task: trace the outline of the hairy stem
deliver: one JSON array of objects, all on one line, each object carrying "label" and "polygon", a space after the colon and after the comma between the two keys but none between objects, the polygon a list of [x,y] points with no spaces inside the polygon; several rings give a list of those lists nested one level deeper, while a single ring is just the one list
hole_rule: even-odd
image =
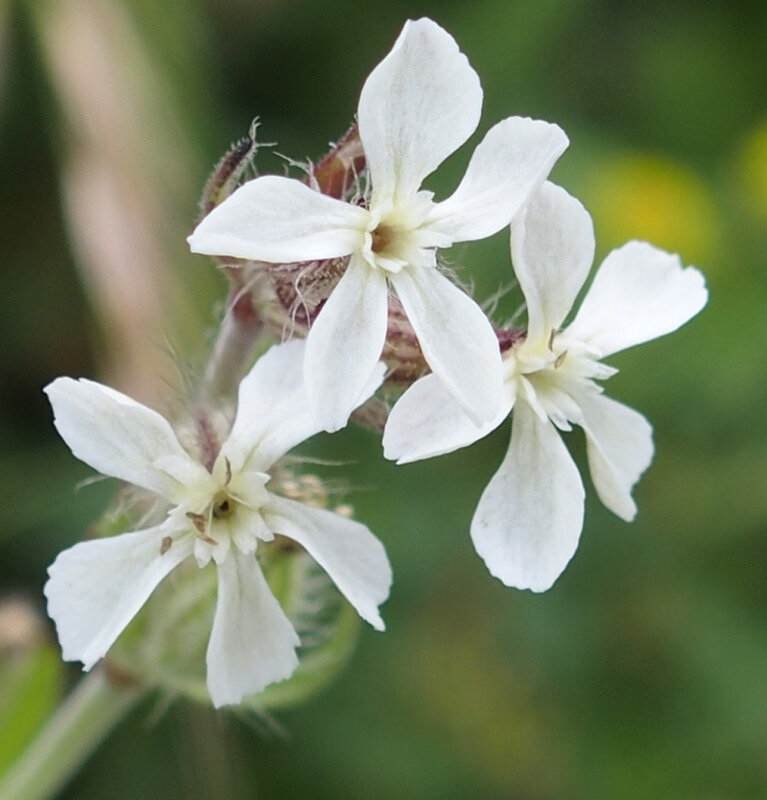
[{"label": "hairy stem", "polygon": [[254,307],[251,292],[247,287],[241,287],[239,281],[230,274],[231,288],[227,311],[221,325],[205,374],[205,394],[210,397],[235,395],[239,383],[250,363],[256,341],[262,330],[263,325]]}]

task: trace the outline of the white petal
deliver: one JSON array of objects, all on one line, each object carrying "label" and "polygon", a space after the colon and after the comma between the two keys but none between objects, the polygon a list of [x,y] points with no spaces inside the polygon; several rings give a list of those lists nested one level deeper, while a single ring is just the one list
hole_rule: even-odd
[{"label": "white petal", "polygon": [[554,369],[547,369],[537,374],[534,374],[528,382],[535,395],[535,399],[532,404],[541,419],[549,419],[560,431],[569,431],[573,429],[570,423],[574,422],[580,424],[582,417],[582,412],[576,394],[584,392],[584,385],[596,392],[601,391],[592,381]]},{"label": "white petal", "polygon": [[228,485],[228,493],[242,505],[254,511],[260,508],[267,501],[269,493],[265,486],[271,477],[266,473],[240,469],[236,469],[230,464],[232,475]]},{"label": "white petal", "polygon": [[605,506],[626,521],[633,521],[637,508],[631,496],[632,488],[650,464],[653,456],[652,428],[646,419],[638,412],[601,394],[589,393],[577,397],[583,416],[582,426],[587,436],[587,449],[591,476],[598,495]]},{"label": "white petal", "polygon": [[222,255],[278,263],[337,257],[349,254],[362,245],[368,217],[368,211],[314,191],[299,181],[278,176],[263,176],[244,184],[202,220],[188,240],[192,252],[214,255]]},{"label": "white petal", "polygon": [[528,315],[528,339],[533,342],[548,338],[552,330],[558,330],[569,311],[588,274],[594,257],[595,241],[591,217],[581,203],[559,186],[546,182],[511,225],[511,247],[514,270],[525,297]]},{"label": "white petal", "polygon": [[155,492],[173,502],[178,502],[185,495],[184,485],[207,479],[207,472],[185,452],[170,425],[161,415],[121,393],[95,382],[84,379],[58,378],[45,388],[53,409],[56,428],[75,456],[103,474],[121,479]]},{"label": "white petal", "polygon": [[478,77],[450,35],[430,19],[407,22],[392,50],[368,77],[361,93],[358,111],[359,128],[373,187],[373,204],[394,197],[404,197],[414,194],[426,176],[468,139],[478,124],[482,102],[482,92]]},{"label": "white petal", "polygon": [[563,131],[556,125],[542,121],[519,117],[510,117],[491,128],[476,149],[463,179],[453,195],[433,208],[428,219],[429,225],[454,241],[468,241],[487,237],[509,224],[516,213],[547,177],[558,157],[564,152],[569,142]]},{"label": "white petal", "polygon": [[[237,414],[229,437],[222,447],[220,458],[227,457],[234,472],[264,472],[281,456],[300,443],[322,430],[310,408],[304,378],[305,340],[296,339],[271,347],[257,362],[239,386]],[[359,403],[369,399],[384,379],[385,364],[378,362],[358,399]],[[247,497],[253,497],[253,492],[246,492]]]},{"label": "white petal", "polygon": [[388,314],[388,290],[384,274],[378,270],[372,269],[360,258],[353,257],[340,281],[328,299],[311,328],[307,338],[304,373],[310,405],[320,427],[328,431],[335,431],[345,426],[351,413],[367,396],[383,347],[386,334]]},{"label": "white petal", "polygon": [[327,573],[341,592],[354,607],[362,618],[379,631],[385,628],[377,607],[387,599],[392,581],[392,573],[385,550],[377,538],[362,524],[322,509],[314,508],[294,501],[272,496],[272,502],[264,510],[265,521],[274,533],[289,537],[304,547],[311,556]]},{"label": "white petal", "polygon": [[618,351],[672,332],[689,320],[703,308],[708,297],[704,279],[701,273],[693,267],[683,268],[678,256],[664,251],[644,242],[632,241],[609,254],[599,269],[575,319],[567,331],[568,335],[585,342],[597,349],[603,357]]},{"label": "white petal", "polygon": [[445,387],[477,425],[496,418],[503,403],[503,387],[502,364],[498,340],[486,316],[472,299],[434,268],[406,268],[390,277],[411,324],[415,331],[426,361]]},{"label": "white petal", "polygon": [[299,663],[294,649],[301,644],[295,630],[269,588],[254,554],[244,555],[233,547],[228,558],[218,566],[218,593],[215,614],[207,652],[207,684],[214,707],[239,703],[245,695],[256,694],[272,683],[289,677]]},{"label": "white petal", "polygon": [[44,589],[48,602],[48,615],[55,621],[64,659],[82,661],[86,670],[91,668],[108,650],[164,577],[192,552],[193,537],[187,535],[175,542],[162,554],[163,538],[170,533],[165,525],[148,529],[80,543],[60,553],[48,570],[49,578]]},{"label": "white petal", "polygon": [[[250,555],[256,552],[258,541],[269,541],[273,539],[273,535],[266,525],[260,512],[245,508],[239,508],[236,522],[230,526],[232,540],[232,544],[239,549],[242,554]],[[268,502],[268,492],[264,503]]]},{"label": "white petal", "polygon": [[383,436],[384,455],[387,459],[396,460],[398,464],[408,463],[449,453],[478,441],[501,424],[509,413],[513,404],[512,383],[508,387],[507,398],[494,419],[478,427],[444,387],[439,378],[432,374],[417,380],[402,396],[389,414]]},{"label": "white petal", "polygon": [[321,430],[310,410],[304,379],[304,361],[306,341],[295,339],[282,344],[274,346],[261,357],[241,382],[239,387],[237,413],[231,432],[221,451],[222,455],[228,457],[234,470],[260,471],[267,470],[278,458],[298,444]]},{"label": "white petal", "polygon": [[472,521],[471,534],[476,549],[493,575],[509,586],[541,592],[549,589],[575,553],[582,527],[584,490],[578,471],[558,433],[550,422],[541,420],[524,403],[518,403],[514,412],[511,441],[506,457],[484,492]]}]

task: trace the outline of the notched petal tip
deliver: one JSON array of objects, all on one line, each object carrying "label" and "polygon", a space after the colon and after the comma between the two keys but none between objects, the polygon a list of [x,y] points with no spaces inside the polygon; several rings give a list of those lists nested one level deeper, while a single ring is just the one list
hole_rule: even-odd
[{"label": "notched petal tip", "polygon": [[567,330],[569,334],[596,348],[605,356],[670,333],[682,326],[702,310],[709,298],[702,273],[694,267],[684,267],[678,255],[667,252],[643,241],[631,241],[609,253],[599,268],[574,320]]},{"label": "notched petal tip", "polygon": [[638,512],[638,508],[633,498],[629,497],[625,507],[619,510],[613,509],[617,516],[629,524],[634,521]]},{"label": "notched petal tip", "polygon": [[457,189],[450,197],[434,206],[427,218],[432,230],[442,232],[451,242],[475,240],[487,237],[507,226],[544,181],[569,142],[561,128],[555,124],[524,117],[509,117],[493,126],[474,151],[465,174]]},{"label": "notched petal tip", "polygon": [[61,392],[66,391],[71,385],[77,383],[76,379],[66,376],[61,376],[56,378],[43,388],[43,392],[50,398],[58,396]]},{"label": "notched petal tip", "polygon": [[392,49],[374,69],[363,86],[358,107],[359,128],[373,187],[373,204],[395,197],[414,196],[424,178],[467,140],[478,124],[482,102],[482,92],[478,77],[452,36],[429,18],[407,22]]}]

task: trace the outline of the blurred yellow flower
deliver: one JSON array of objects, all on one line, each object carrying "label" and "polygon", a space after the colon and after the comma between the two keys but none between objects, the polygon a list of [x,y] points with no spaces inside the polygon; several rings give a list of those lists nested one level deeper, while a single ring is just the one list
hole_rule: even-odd
[{"label": "blurred yellow flower", "polygon": [[767,223],[767,119],[764,119],[746,138],[738,154],[736,173],[739,193],[750,213],[763,222]]},{"label": "blurred yellow flower", "polygon": [[[603,248],[610,249],[630,239],[648,240],[663,248],[680,253],[687,263],[709,264],[720,240],[721,227],[711,190],[694,171],[667,158],[646,154],[630,154],[607,160],[596,166],[591,185],[583,194],[595,220],[598,236]],[[767,138],[765,138],[765,156],[767,160]]]}]

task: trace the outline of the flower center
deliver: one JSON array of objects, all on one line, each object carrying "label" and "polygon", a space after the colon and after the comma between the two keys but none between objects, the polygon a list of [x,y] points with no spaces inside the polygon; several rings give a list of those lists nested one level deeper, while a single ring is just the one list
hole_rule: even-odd
[{"label": "flower center", "polygon": [[380,255],[385,254],[391,249],[397,238],[398,232],[394,226],[384,224],[380,224],[371,234],[371,250],[375,253]]},{"label": "flower center", "polygon": [[533,341],[525,337],[513,345],[504,355],[504,362],[506,366],[506,379],[510,380],[523,375],[529,378],[538,374],[560,370],[568,356],[568,349],[558,344],[557,339],[557,331],[552,329],[547,339]]},{"label": "flower center", "polygon": [[391,273],[396,273],[407,266],[424,261],[425,257],[424,251],[440,243],[432,242],[425,236],[423,228],[427,213],[433,204],[425,192],[423,197],[418,196],[404,200],[391,198],[384,203],[373,204],[370,208],[363,250],[363,254],[370,266]]},{"label": "flower center", "polygon": [[215,519],[226,519],[232,516],[235,512],[236,506],[236,502],[230,497],[226,491],[220,490],[214,497],[212,503],[212,514]]},{"label": "flower center", "polygon": [[371,264],[388,272],[397,272],[412,260],[414,248],[412,233],[408,228],[396,223],[387,223],[381,222],[370,232],[369,249],[371,260]]}]

